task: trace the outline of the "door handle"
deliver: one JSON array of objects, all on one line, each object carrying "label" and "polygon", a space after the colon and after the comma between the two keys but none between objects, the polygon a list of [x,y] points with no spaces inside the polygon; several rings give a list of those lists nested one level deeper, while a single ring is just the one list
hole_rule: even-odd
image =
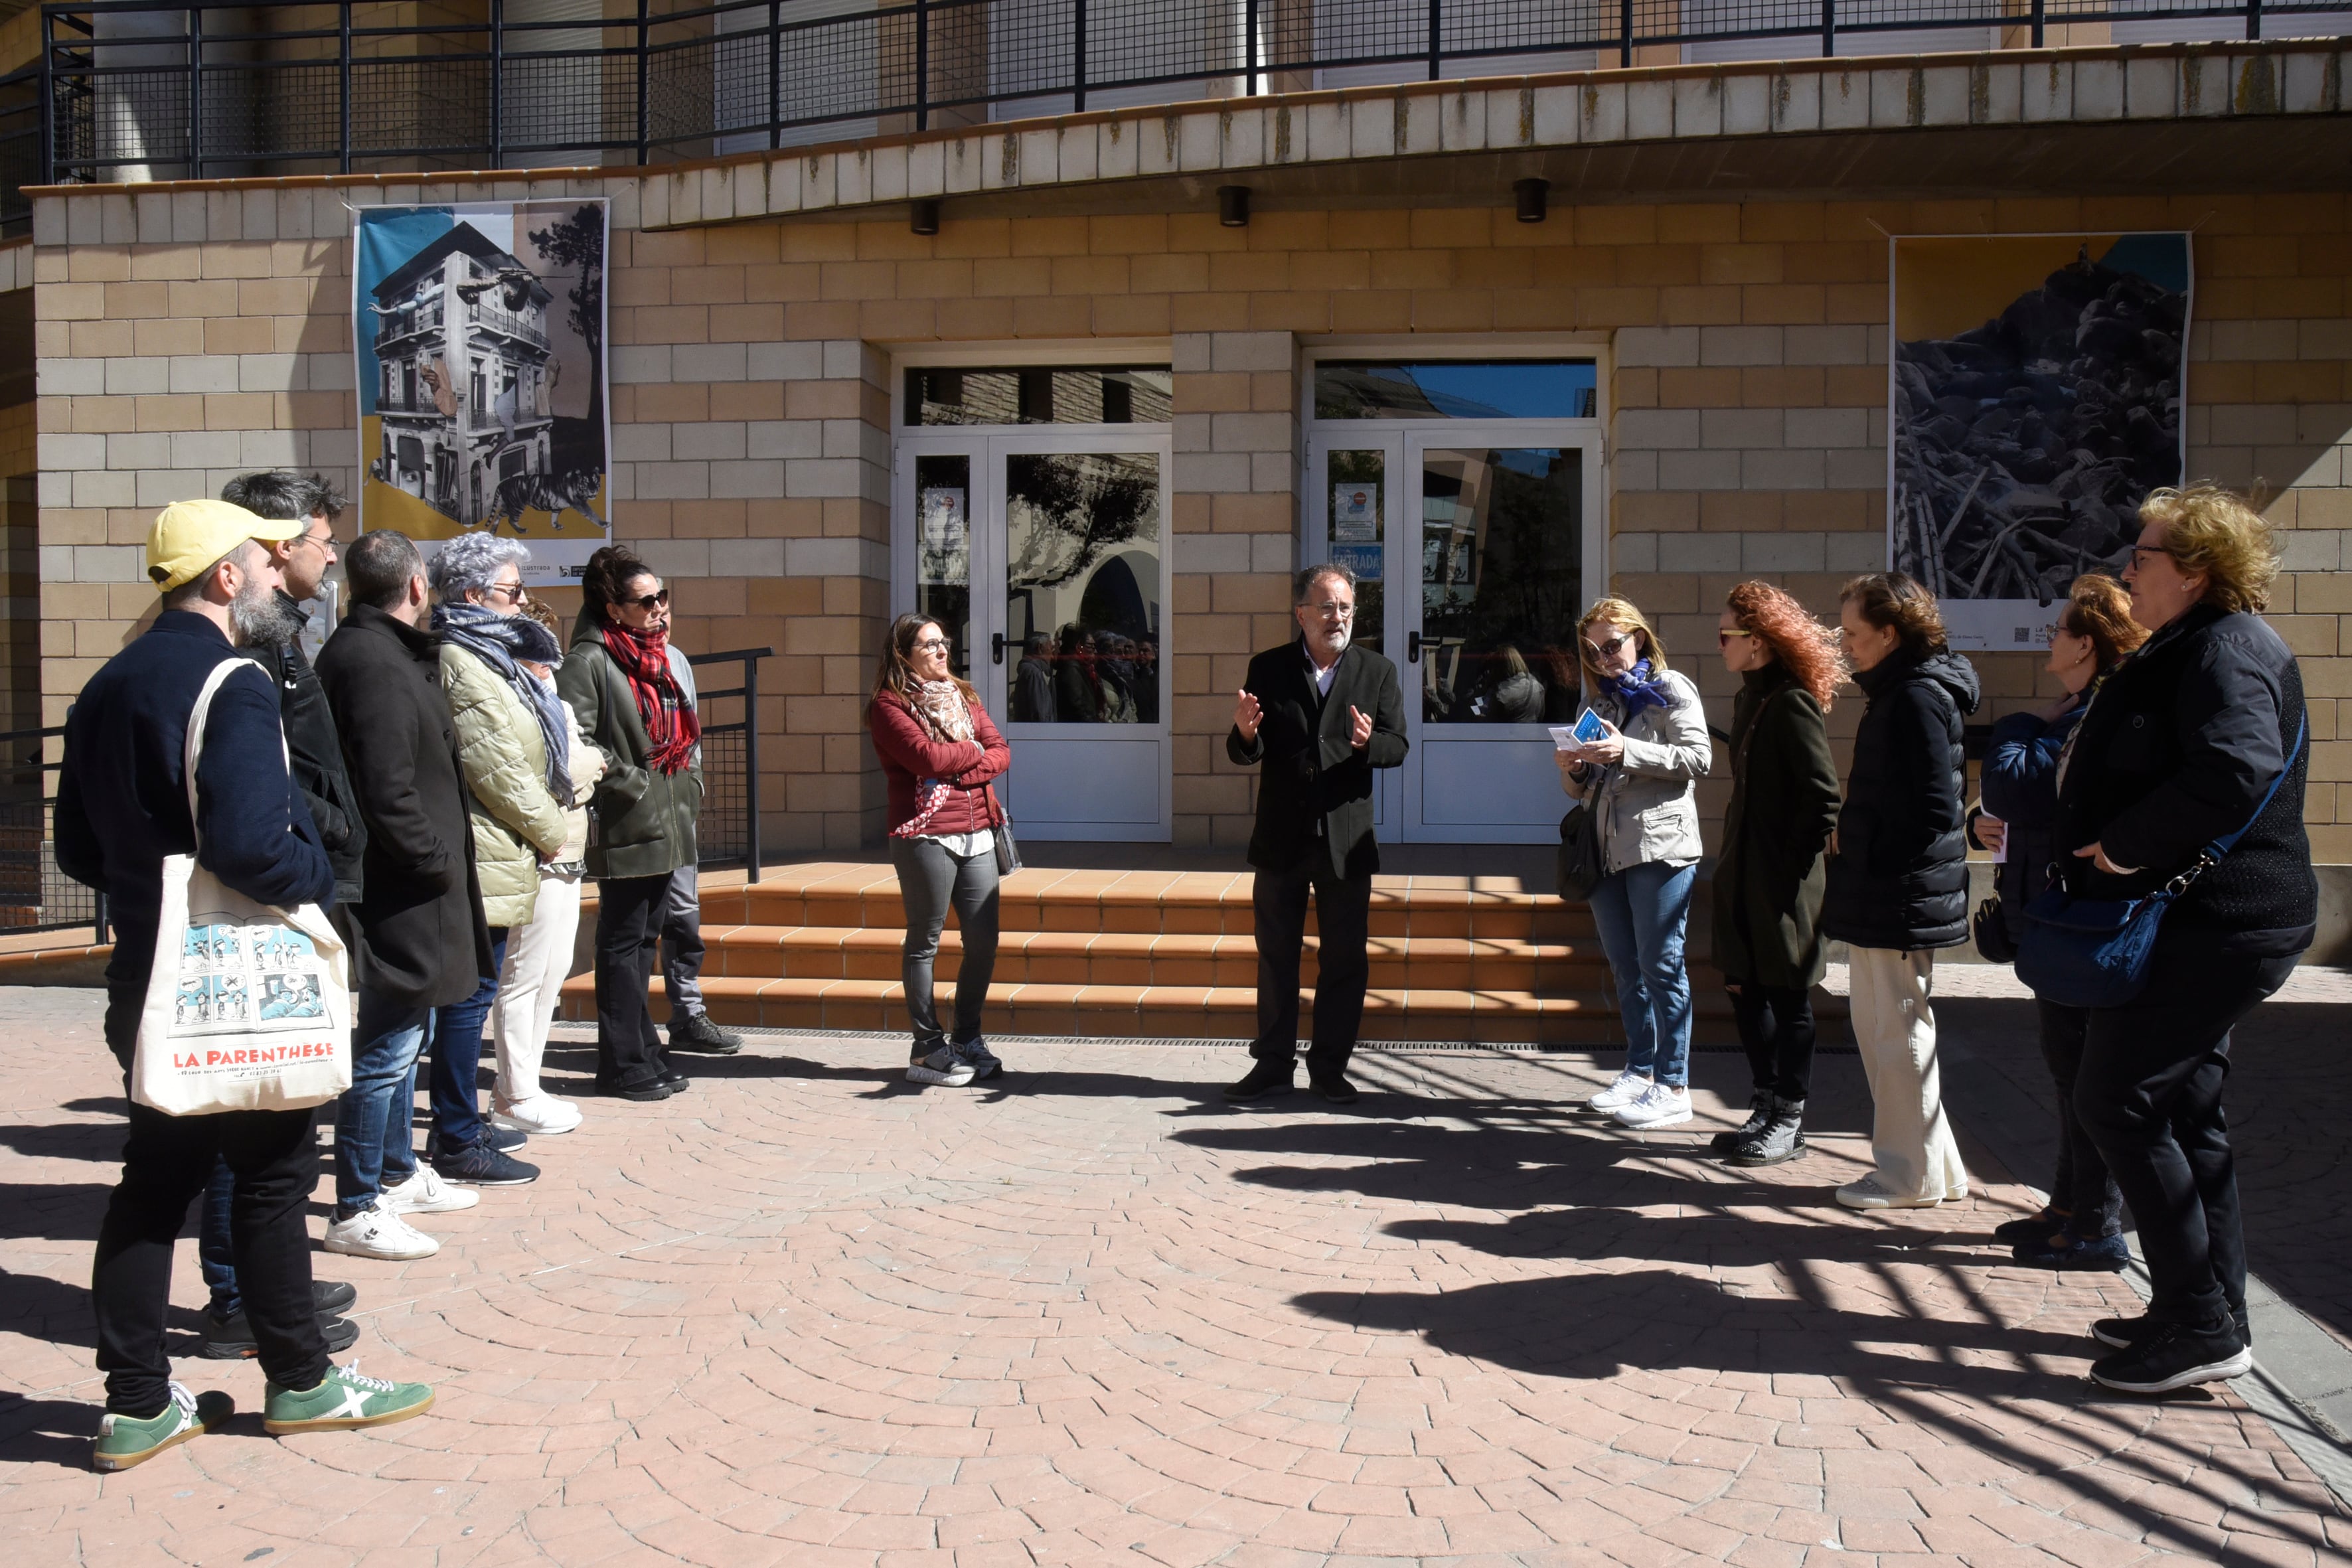
[{"label": "door handle", "polygon": [[991,635],[992,662],[997,666],[1002,666],[1003,662],[1006,641],[1004,635],[1000,633]]},{"label": "door handle", "polygon": [[1423,640],[1422,633],[1416,630],[1408,633],[1407,658],[1409,663],[1418,664],[1420,658]]}]

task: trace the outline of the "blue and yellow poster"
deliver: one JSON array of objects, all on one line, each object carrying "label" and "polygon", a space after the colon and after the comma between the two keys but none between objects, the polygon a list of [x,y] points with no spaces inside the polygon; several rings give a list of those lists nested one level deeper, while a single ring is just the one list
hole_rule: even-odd
[{"label": "blue and yellow poster", "polygon": [[602,199],[361,208],[355,213],[353,312],[360,418],[360,527],[400,530],[425,545],[480,528],[511,535],[530,544],[532,585],[572,582],[610,531],[609,422],[605,364],[607,211]]},{"label": "blue and yellow poster", "polygon": [[1892,240],[1893,344],[1890,398],[1889,560],[1937,593],[1954,647],[1973,649],[2040,648],[2075,577],[2089,572],[2119,573],[2138,531],[2137,507],[2150,489],[2182,482],[2186,350],[2191,307],[2191,255],[2187,233],[1896,237]]}]

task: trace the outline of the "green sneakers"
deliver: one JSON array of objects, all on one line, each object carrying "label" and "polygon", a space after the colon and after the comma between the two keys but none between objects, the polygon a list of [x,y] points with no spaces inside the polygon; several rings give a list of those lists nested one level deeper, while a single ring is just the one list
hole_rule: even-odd
[{"label": "green sneakers", "polygon": [[349,1429],[392,1424],[423,1415],[434,1405],[431,1388],[422,1384],[398,1384],[361,1374],[356,1366],[331,1366],[321,1383],[310,1390],[290,1390],[272,1383],[268,1385],[264,1411],[264,1429],[274,1436],[310,1431]]},{"label": "green sneakers", "polygon": [[228,1420],[236,1409],[232,1396],[217,1390],[197,1395],[175,1381],[169,1385],[170,1397],[163,1410],[152,1418],[142,1419],[113,1413],[103,1415],[92,1458],[92,1468],[104,1473],[131,1468],[171,1447],[215,1429]]}]

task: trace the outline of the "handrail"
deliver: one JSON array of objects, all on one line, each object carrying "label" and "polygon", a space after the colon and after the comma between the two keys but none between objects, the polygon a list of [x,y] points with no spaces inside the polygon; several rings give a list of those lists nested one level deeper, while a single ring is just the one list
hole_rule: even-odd
[{"label": "handrail", "polygon": [[[0,800],[0,886],[19,885],[29,871],[32,898],[28,905],[0,895],[0,901],[16,908],[49,909],[53,904],[78,906],[70,919],[37,920],[28,925],[0,925],[0,931],[33,931],[68,929],[85,923],[92,925],[95,944],[107,942],[109,925],[105,893],[69,880],[55,868],[53,846],[54,796],[47,784],[48,776],[61,771],[62,758],[48,758],[47,742],[62,740],[66,731],[61,725],[0,731],[0,780],[12,781],[29,773],[39,780],[31,800]],[[36,742],[39,748],[22,760],[14,760],[14,746],[24,742]],[[86,899],[89,913],[78,912]],[[31,816],[30,823],[11,818]]]},{"label": "handrail", "polygon": [[348,0],[265,6],[103,0],[44,5],[38,62],[0,79],[0,233],[28,221],[21,187],[29,183],[537,166],[604,161],[644,163],[873,133],[885,121],[921,131],[939,110],[1009,104],[1080,108],[1106,92],[1217,88],[1251,93],[1328,68],[1389,68],[1399,79],[1505,75],[1522,61],[1565,55],[1631,66],[1637,47],[1787,38],[1791,55],[1851,53],[1853,36],[2015,31],[2040,47],[2051,25],[2231,19],[2252,39],[2297,14],[2340,14],[2347,0],[1738,0],[1706,7],[1696,26],[1679,0],[1370,0],[1339,11],[1291,0],[1179,0],[1089,16],[1094,0],[886,0],[862,11],[810,13],[821,0],[739,0],[672,6],[643,0],[623,16],[517,22],[496,2],[480,20],[372,26],[380,10]]},{"label": "handrail", "polygon": [[[713,700],[730,699],[741,701],[741,718],[727,723],[702,722],[701,732],[707,742],[713,736],[740,734],[742,738],[741,809],[743,814],[743,844],[740,857],[726,854],[701,857],[700,864],[710,865],[740,858],[747,872],[747,881],[757,883],[761,873],[760,733],[758,721],[758,676],[760,660],[774,656],[772,648],[761,647],[688,655],[688,664],[696,668],[731,662],[741,665],[741,685],[718,689],[702,688],[698,681],[697,708],[699,715]],[[717,796],[706,784],[705,809]]]}]

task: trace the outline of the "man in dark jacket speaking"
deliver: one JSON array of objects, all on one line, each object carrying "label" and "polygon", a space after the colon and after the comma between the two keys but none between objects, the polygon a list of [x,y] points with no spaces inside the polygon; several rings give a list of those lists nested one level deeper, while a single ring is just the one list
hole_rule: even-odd
[{"label": "man in dark jacket speaking", "polygon": [[[189,853],[230,888],[266,905],[331,904],[334,875],[288,771],[276,689],[258,667],[238,668],[217,690],[209,710],[192,803],[184,755],[195,699],[217,666],[241,661],[237,649],[286,636],[281,572],[262,542],[290,539],[299,525],[269,521],[224,501],[180,502],[159,514],[147,541],[148,573],[164,596],[154,624],[89,679],[69,714],[55,816],[58,861],[68,875],[108,893],[118,937],[109,967],[105,1039],[128,1073],[134,1053],[160,926],[164,858]],[[272,1432],[327,1425],[362,1426],[419,1413],[431,1397],[420,1385],[345,1385],[329,1360],[312,1295],[305,1209],[315,1178],[311,1110],[256,1110],[177,1117],[131,1103],[121,1174],[100,1229],[93,1276],[99,1367],[107,1374],[107,1408],[92,1458],[99,1470],[121,1470],[219,1425],[234,1409],[226,1394],[194,1395],[171,1380],[163,1337],[174,1237],[221,1157],[235,1173],[232,1236],[257,1352],[270,1381],[266,1416]]]},{"label": "man in dark jacket speaking", "polygon": [[431,600],[423,561],[413,542],[394,531],[370,531],[347,551],[343,571],[352,606],[341,628],[323,649],[317,666],[342,742],[367,837],[363,896],[354,914],[353,976],[358,997],[352,1085],[339,1108],[335,1152],[337,1203],[325,1244],[330,1251],[394,1260],[431,1256],[440,1244],[406,1222],[403,1214],[473,1206],[478,1195],[446,1186],[415,1160],[412,1128],[415,1065],[430,1040],[436,1008],[471,997],[481,976],[497,973],[477,882],[472,833],[453,722],[437,680],[438,645],[425,626]]},{"label": "man in dark jacket speaking", "polygon": [[1255,824],[1247,854],[1254,868],[1258,1016],[1251,1071],[1224,1093],[1242,1101],[1288,1092],[1293,1086],[1300,1000],[1300,962],[1308,895],[1313,892],[1319,938],[1313,1037],[1307,1060],[1310,1082],[1328,1101],[1345,1104],[1358,1098],[1344,1075],[1360,1025],[1369,971],[1367,942],[1371,880],[1379,867],[1372,808],[1373,769],[1399,766],[1408,752],[1401,689],[1395,667],[1382,656],[1352,644],[1356,577],[1347,567],[1327,564],[1307,568],[1294,577],[1293,603],[1301,638],[1254,657],[1240,692],[1225,750],[1237,765],[1262,765]]}]

